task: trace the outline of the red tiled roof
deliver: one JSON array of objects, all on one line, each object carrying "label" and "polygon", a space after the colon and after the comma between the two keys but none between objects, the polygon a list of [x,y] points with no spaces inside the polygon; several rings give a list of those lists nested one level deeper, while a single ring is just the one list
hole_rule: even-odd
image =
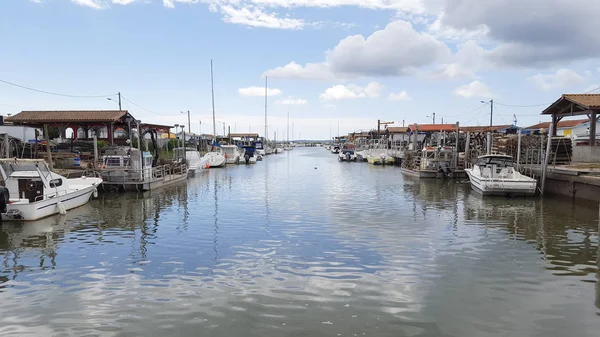
[{"label": "red tiled roof", "polygon": [[416,129],[420,132],[427,132],[452,131],[456,131],[456,124],[412,124],[408,126],[408,131],[412,131]]},{"label": "red tiled roof", "polygon": [[408,132],[409,127],[387,127],[387,131],[390,133],[404,133]]},{"label": "red tiled roof", "polygon": [[[581,124],[590,121],[587,119],[580,119],[576,120],[566,120],[558,122],[557,127],[558,128],[565,128],[574,127]],[[527,130],[545,129],[549,129],[550,125],[551,122],[543,122],[524,128]]]},{"label": "red tiled roof", "polygon": [[128,110],[99,110],[95,111],[23,111],[14,116],[5,118],[6,121],[16,123],[45,123],[78,122],[116,122],[124,116],[128,114]]}]

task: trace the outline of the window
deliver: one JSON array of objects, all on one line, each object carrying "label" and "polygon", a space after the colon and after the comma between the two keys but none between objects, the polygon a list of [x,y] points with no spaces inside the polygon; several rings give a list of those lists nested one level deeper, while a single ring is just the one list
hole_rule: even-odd
[{"label": "window", "polygon": [[49,185],[51,188],[55,188],[60,186],[64,183],[63,182],[61,178],[56,179],[50,180]]}]

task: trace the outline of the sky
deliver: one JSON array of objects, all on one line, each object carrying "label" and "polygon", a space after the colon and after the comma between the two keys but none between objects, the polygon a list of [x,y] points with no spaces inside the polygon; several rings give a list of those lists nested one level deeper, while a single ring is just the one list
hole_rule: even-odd
[{"label": "sky", "polygon": [[549,119],[539,113],[564,93],[600,93],[600,20],[600,1],[578,0],[340,0],[4,0],[0,2],[0,81],[67,96],[51,95],[0,82],[0,115],[15,114],[23,110],[75,110],[118,109],[116,92],[122,93],[122,107],[144,122],[189,125],[185,111],[190,111],[192,132],[212,133],[211,59],[213,63],[216,128],[222,134],[223,124],[233,132],[265,132],[265,76],[268,80],[268,138],[287,139],[287,115],[290,114],[290,139],[323,139],[350,132],[377,128],[377,119],[399,125],[431,123],[435,112],[436,122],[488,125],[490,121],[490,100],[494,100],[493,123],[527,126]]}]

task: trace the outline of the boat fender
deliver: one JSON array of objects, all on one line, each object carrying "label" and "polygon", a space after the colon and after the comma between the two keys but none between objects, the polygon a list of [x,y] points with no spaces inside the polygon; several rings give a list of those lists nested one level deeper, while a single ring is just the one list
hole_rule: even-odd
[{"label": "boat fender", "polygon": [[96,198],[98,197],[98,192],[97,187],[95,190],[94,188],[93,197]]},{"label": "boat fender", "polygon": [[0,213],[6,213],[7,211],[7,206],[9,203],[10,197],[8,188],[4,187],[5,186],[0,186]]},{"label": "boat fender", "polygon": [[59,201],[58,201],[56,205],[57,205],[57,207],[59,214],[64,215],[66,214],[66,209],[63,203]]}]

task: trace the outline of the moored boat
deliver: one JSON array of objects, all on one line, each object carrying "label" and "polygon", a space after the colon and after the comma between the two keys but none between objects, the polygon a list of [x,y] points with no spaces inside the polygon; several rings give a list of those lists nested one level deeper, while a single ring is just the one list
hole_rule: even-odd
[{"label": "moored boat", "polygon": [[69,179],[51,171],[44,160],[32,159],[0,159],[0,169],[5,186],[0,188],[0,212],[2,220],[36,220],[56,214],[64,214],[69,210],[80,206],[88,202],[93,195],[97,195],[97,188],[102,183],[102,179],[96,176],[90,177],[83,176],[79,178]]},{"label": "moored boat", "polygon": [[520,173],[514,169],[513,157],[505,155],[485,155],[478,158],[473,167],[465,170],[469,178],[472,189],[484,195],[524,195],[526,196],[535,194],[537,186],[537,181]]}]

